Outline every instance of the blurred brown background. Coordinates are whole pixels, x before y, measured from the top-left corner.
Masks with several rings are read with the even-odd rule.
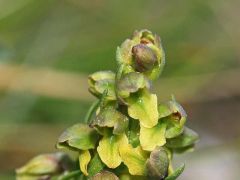
[[[92,0],[0,0],[0,179],[14,179],[14,170],[36,154],[55,151],[54,145],[60,133],[69,126],[77,122],[83,121],[85,114],[94,98],[87,92],[87,75],[98,70],[115,70],[115,48],[136,29],[146,28],[160,35],[165,49],[167,62],[161,78],[156,82],[154,92],[158,94],[160,101],[167,101],[173,93],[176,98],[185,108],[188,113],[188,124],[200,134],[201,140],[198,145],[195,152],[176,157],[176,165],[186,161],[186,169],[179,180],[200,180],[204,179],[215,180],[238,180],[240,176],[240,119],[238,113],[240,109],[240,28],[239,14],[240,0],[225,1],[221,0],[188,0],[184,1],[134,0]]]

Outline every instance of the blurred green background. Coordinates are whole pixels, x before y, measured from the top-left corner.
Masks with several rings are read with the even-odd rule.
[[[234,0],[227,1],[221,0],[188,0],[180,1],[142,0],[33,0],[0,0],[0,179],[14,179],[14,169],[22,165],[30,158],[37,154],[55,151],[54,145],[60,133],[66,128],[74,123],[83,121],[85,115],[91,103],[95,99],[87,92],[87,75],[98,70],[116,70],[115,55],[116,48],[125,39],[131,36],[134,30],[146,28],[161,36],[166,55],[166,65],[161,77],[155,84],[154,92],[158,94],[160,101],[167,101],[173,93],[176,98],[185,108],[188,113],[188,124],[200,134],[201,140],[197,146],[196,151],[192,153],[176,157],[176,166],[183,161],[187,164],[186,169],[179,180],[200,180],[204,179],[215,180],[238,180],[240,176],[240,119],[238,113],[240,109],[240,28],[239,14],[240,0]]]

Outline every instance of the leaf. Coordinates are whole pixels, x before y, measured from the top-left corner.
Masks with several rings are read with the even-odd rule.
[[[101,110],[100,112],[93,121],[92,120],[91,126],[106,127],[113,127],[113,134],[119,134],[117,135],[124,133],[126,128],[128,127],[128,117],[123,114],[115,109],[116,108],[112,106],[108,106]]]
[[[122,159],[124,163],[128,168],[131,175],[145,175],[146,173],[146,168],[145,166],[148,154],[142,150],[140,146],[134,148],[129,144],[124,144],[120,146],[120,154]]]
[[[120,147],[122,143],[127,143],[127,138],[125,134],[119,135],[114,135],[110,132],[105,132],[105,133],[102,139],[100,140],[99,145],[97,148],[97,151],[103,163],[104,163],[110,168],[115,168],[119,166],[121,164],[122,160],[119,153],[119,145]]]
[[[89,127],[88,125],[82,124],[78,123],[80,124],[76,124],[64,131],[60,137],[59,136],[57,147],[60,148],[68,148],[78,150],[84,150],[93,149],[99,137],[97,133],[94,129]]]
[[[102,95],[105,90],[107,90],[108,93],[106,98],[110,100],[114,100],[116,99],[115,90],[115,73],[114,73],[111,71],[99,71],[92,74],[88,77],[89,89],[90,92],[94,95],[98,97]]]
[[[90,176],[92,176],[98,173],[103,170],[103,169],[105,166],[105,165],[101,160],[98,154],[99,153],[96,153],[90,162],[88,166],[88,172]]]
[[[119,180],[119,179],[114,173],[107,171],[103,171],[97,174],[91,178],[89,179],[92,180]]]
[[[164,179],[167,180],[174,180],[178,178],[182,173],[184,171],[185,165],[186,164],[182,164],[178,169],[171,174],[166,178]]]
[[[192,130],[186,127],[184,128],[184,132],[179,136],[175,138],[169,139],[168,140],[166,146],[170,148],[182,148],[190,146],[194,144],[199,138],[198,134]]]
[[[168,172],[169,164],[168,154],[167,153],[165,149],[161,147],[157,147],[154,151],[151,152],[150,157],[147,161],[146,165],[147,169],[147,173],[151,178],[151,179],[155,178],[157,179],[161,179],[165,178]]]
[[[131,72],[122,76],[120,80],[117,83],[117,90],[118,96],[120,96],[122,98],[126,98],[130,96],[130,92],[131,93],[137,92],[140,88],[141,89],[145,87],[149,87],[149,83],[145,77],[144,76],[144,75],[138,72]]]
[[[146,128],[142,126],[141,125],[140,134],[140,142],[143,149],[143,150],[150,151],[154,150],[157,146],[163,146],[166,142],[165,134],[166,130],[166,123],[164,121],[160,120],[157,125],[151,128]]]
[[[91,157],[90,152],[87,150],[83,151],[80,151],[79,156],[79,161],[80,169],[86,177],[87,175],[88,177],[88,171],[87,169],[89,161],[90,163]]]
[[[139,93],[134,94],[130,97],[128,102],[129,104],[128,109],[128,113],[132,118],[137,119],[139,120],[141,125],[147,128],[150,128],[154,126],[158,123],[158,116],[157,101],[157,97],[155,94],[151,94],[145,89],[140,91],[139,92]]]

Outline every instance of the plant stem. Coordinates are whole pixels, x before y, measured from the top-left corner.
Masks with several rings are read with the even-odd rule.
[[[99,104],[99,100],[98,100],[94,102],[93,102],[88,111],[85,117],[85,118],[84,122],[89,123],[90,120],[92,116],[95,111],[95,110]]]
[[[80,175],[81,175],[81,171],[79,170],[75,170],[77,171],[73,171],[67,174],[60,178],[62,180],[68,180],[74,177],[76,177]]]

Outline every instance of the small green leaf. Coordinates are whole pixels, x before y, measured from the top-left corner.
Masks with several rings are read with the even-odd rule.
[[[157,125],[151,128],[146,128],[142,126],[141,125],[140,134],[140,142],[143,149],[143,150],[150,151],[154,150],[157,146],[163,146],[166,142],[165,134],[166,130],[166,123],[164,121],[160,120]]]
[[[167,180],[175,180],[181,175],[184,170],[185,166],[185,164],[182,164],[178,169],[171,174],[166,178],[164,179]]]
[[[122,159],[124,163],[128,168],[131,175],[145,175],[146,173],[146,162],[148,155],[147,153],[142,150],[140,146],[134,148],[129,144],[122,144],[120,147],[120,154]]]
[[[107,171],[103,171],[97,174],[91,178],[89,179],[92,180],[119,180],[119,179],[114,173]]]
[[[79,156],[79,161],[80,169],[86,177],[87,175],[88,177],[88,170],[87,166],[88,168],[88,163],[90,162],[91,158],[91,156],[88,150],[84,150],[86,151],[80,151]]]
[[[100,112],[96,117],[91,123],[91,126],[106,127],[113,127],[113,134],[119,134],[117,135],[124,133],[126,128],[127,128],[128,124],[128,117],[123,114],[115,109],[116,108],[112,106],[108,106],[101,110]]]
[[[97,148],[97,151],[103,163],[104,163],[110,168],[115,168],[119,166],[121,164],[122,160],[119,153],[119,147],[120,147],[122,143],[126,143],[127,142],[127,138],[125,134],[119,135],[114,135],[110,132],[105,131],[105,133],[102,139],[100,140],[99,145]]]
[[[180,136],[170,139],[167,140],[167,142],[166,146],[170,148],[182,148],[190,146],[194,144],[199,138],[198,134],[192,130],[186,127],[185,126],[184,131]]]
[[[115,90],[115,74],[111,71],[100,71],[95,73],[94,73],[90,75],[88,79],[89,87],[89,91],[94,95],[98,97],[100,97],[106,89],[108,93],[106,98],[110,100],[114,100],[116,99]]]
[[[90,162],[88,166],[88,172],[90,176],[92,176],[100,172],[101,171],[102,171],[105,166],[103,162],[101,160],[98,154],[99,153],[96,153]]]
[[[165,178],[168,172],[169,164],[168,154],[167,153],[165,149],[161,147],[157,147],[154,151],[151,152],[150,157],[147,161],[146,165],[147,169],[147,173],[150,178],[151,176],[151,179],[161,179]]]
[[[128,108],[128,112],[131,117],[139,120],[141,125],[147,128],[150,128],[154,126],[158,123],[158,116],[157,101],[157,97],[155,94],[151,94],[145,89],[140,91],[138,92],[140,93],[133,94],[129,99],[128,104],[129,102]]]
[[[60,148],[67,148],[79,150],[86,150],[95,148],[95,145],[99,137],[97,133],[94,129],[89,127],[88,125],[82,124],[76,124],[74,125],[63,132],[61,136],[59,137],[57,147]]]

